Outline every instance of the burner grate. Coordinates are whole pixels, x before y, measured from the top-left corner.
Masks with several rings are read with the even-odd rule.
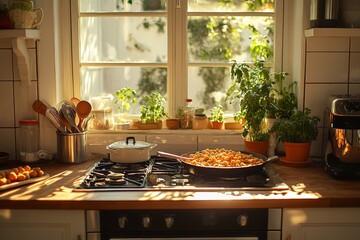
[[[193,189],[202,190],[237,189],[241,188],[257,190],[262,189],[288,189],[288,187],[277,174],[275,170],[268,164],[264,168],[259,174],[240,177],[238,178],[220,178],[208,176],[202,176],[189,173],[187,169],[178,161],[162,157],[153,156],[150,160],[142,163],[130,164],[113,163],[108,159],[103,159],[93,165],[84,178],[77,190],[99,191],[116,190],[140,190],[163,189],[171,190],[172,189],[180,190]],[[117,177],[117,179],[111,179],[112,175]]]

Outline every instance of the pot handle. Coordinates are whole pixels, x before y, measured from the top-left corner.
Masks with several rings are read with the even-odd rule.
[[[126,140],[126,145],[128,145],[129,144],[129,140],[133,140],[133,145],[135,145],[136,144],[135,137],[131,136],[132,137],[127,137]]]

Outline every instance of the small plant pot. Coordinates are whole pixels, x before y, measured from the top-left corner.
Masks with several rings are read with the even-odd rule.
[[[141,130],[145,130],[160,129],[162,128],[162,121],[160,120],[155,123],[141,123],[140,121],[139,125],[139,129]]]
[[[285,147],[285,151],[286,155],[285,157],[287,162],[291,162],[302,163],[310,161],[308,160],[311,146],[311,142],[307,143],[292,143],[286,142],[284,143]]]
[[[241,130],[243,127],[241,123],[237,122],[226,122],[225,125],[225,129],[234,130]]]
[[[269,142],[268,141],[264,142],[256,141],[251,141],[245,140],[245,151],[249,152],[253,152],[265,155],[266,157],[267,155],[269,146]]]
[[[166,119],[166,125],[168,129],[179,129],[180,127],[180,120],[178,119]]]
[[[224,124],[223,122],[218,122],[212,121],[211,124],[212,129],[222,129]]]

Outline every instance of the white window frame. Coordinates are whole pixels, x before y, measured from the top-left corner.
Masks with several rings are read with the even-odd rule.
[[[174,17],[181,16],[178,18],[186,20],[187,16],[200,15],[206,16],[209,14],[200,12],[192,13],[187,13],[187,0],[168,0],[168,22],[167,26],[168,34],[168,62],[167,66],[168,80],[167,84],[168,98],[169,114],[173,115],[178,107],[183,105],[186,98],[188,98],[187,94],[188,86],[188,66],[200,66],[200,64],[189,64],[187,54],[187,44],[186,40],[187,32],[187,21],[179,21]],[[63,9],[67,10],[71,9],[71,25],[72,53],[71,57],[72,65],[72,74],[66,77],[64,85],[68,86],[64,91],[76,96],[80,97],[80,68],[79,47],[78,24],[80,15],[79,14],[77,1],[69,0],[63,3]],[[274,16],[275,21],[274,58],[274,66],[276,71],[283,71],[283,48],[284,10],[284,0],[275,0],[275,4],[276,8],[275,13],[235,13],[229,13],[229,15],[236,16],[252,15],[263,16]],[[147,14],[151,15],[151,13],[135,13],[106,13],[111,14],[124,16],[128,15],[135,16],[143,16]],[[112,65],[121,66],[134,66],[134,64],[128,63],[111,63]],[[211,13],[211,15],[217,15],[222,16],[226,13]],[[222,66],[224,65],[215,63],[208,66]],[[146,64],[146,66],[160,66],[155,63],[153,64]],[[107,63],[98,64],[104,66],[108,64]],[[64,58],[69,59],[66,53]],[[69,21],[63,18],[63,22]],[[171,15],[175,19],[170,19]],[[64,33],[64,38],[66,38],[66,33]],[[87,66],[85,62],[82,66]],[[88,15],[96,15],[92,13]],[[140,62],[139,66],[143,66]]]

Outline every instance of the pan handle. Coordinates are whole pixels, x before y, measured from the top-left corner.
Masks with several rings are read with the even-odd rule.
[[[265,161],[268,162],[274,162],[280,159],[279,158],[277,155],[275,155],[270,157]]]
[[[190,158],[174,154],[163,152],[161,151],[157,151],[157,155],[161,157],[165,157],[178,160],[180,159],[181,160],[192,160],[194,159]]]

